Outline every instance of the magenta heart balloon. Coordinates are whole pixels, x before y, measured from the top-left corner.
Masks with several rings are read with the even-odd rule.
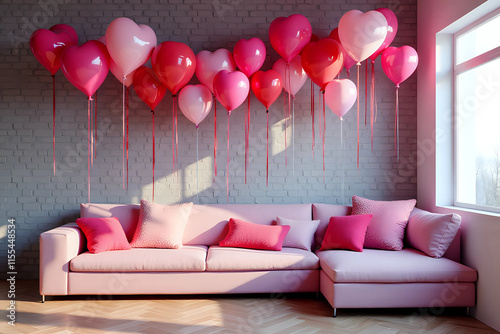
[[[29,42],[31,50],[37,60],[53,75],[60,69],[61,65],[60,61],[62,52],[67,46],[76,45],[78,41],[76,37],[76,42],[72,34],[65,30],[58,29],[56,25],[50,29],[39,29],[33,32]],[[55,31],[53,31],[54,27],[56,27]]]
[[[78,43],[78,36],[76,32],[71,26],[64,24],[56,24],[48,29],[57,33],[61,33],[62,32],[68,34],[71,38],[72,41],[74,45],[77,45]]]
[[[232,54],[229,50],[225,49],[219,49],[214,52],[204,50],[199,52],[196,56],[196,67],[195,72],[196,76],[200,82],[208,88],[213,94],[213,80],[215,76],[218,72],[222,70],[226,70],[230,72],[236,70],[236,66]]]
[[[239,71],[229,72],[225,70],[221,70],[214,78],[214,93],[219,102],[224,106],[230,115],[232,111],[238,107],[244,102],[248,95],[250,87],[248,78],[244,73]]]
[[[355,102],[357,97],[357,87],[351,80],[347,79],[335,79],[328,83],[325,89],[325,101],[328,106],[331,110],[334,113],[341,119],[351,108]]]
[[[273,65],[273,69],[277,71],[281,75],[283,88],[294,97],[298,91],[302,88],[307,79],[307,75],[302,66],[301,61],[301,57],[302,56],[298,55],[293,58],[289,64],[289,74],[287,74],[287,65],[286,61],[282,58],[278,59]]]
[[[418,66],[418,55],[415,49],[410,46],[403,46],[399,48],[389,47],[383,51],[381,61],[382,68],[389,79],[399,86],[399,84],[406,80],[410,76],[411,76]]]
[[[157,39],[153,30],[148,25],[138,25],[130,19],[124,17],[120,17],[112,21],[105,32],[106,46],[111,57],[124,75],[129,74],[146,63],[157,44]]]
[[[269,36],[270,42],[273,48],[286,62],[290,62],[310,41],[312,33],[312,28],[310,23],[306,17],[300,14],[294,14],[288,17],[279,17],[273,20],[269,28]]]
[[[387,21],[388,25],[387,35],[384,41],[380,47],[370,56],[370,59],[374,61],[392,42],[397,34],[398,26],[397,18],[394,12],[387,8],[379,8],[375,10],[383,14]]]
[[[178,103],[180,108],[182,112],[189,120],[195,124],[197,128],[202,121],[206,118],[210,111],[212,107],[212,95],[209,89],[205,86],[201,84],[196,85],[187,85],[180,90],[179,95]]]
[[[266,56],[266,50],[264,42],[258,38],[254,37],[248,40],[244,39],[239,40],[235,45],[233,51],[234,59],[237,66],[245,75],[250,78],[253,74],[261,68],[265,60]]]
[[[70,46],[65,49],[61,56],[61,69],[65,77],[77,88],[90,98],[105,80],[109,70],[109,55],[104,44],[95,40],[91,40],[80,46]]]

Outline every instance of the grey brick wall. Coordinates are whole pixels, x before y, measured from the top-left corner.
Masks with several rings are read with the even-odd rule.
[[[49,0],[23,1],[1,1],[2,20],[0,39],[0,164],[1,217],[0,226],[0,273],[6,274],[7,218],[16,218],[17,270],[20,278],[36,278],[38,274],[38,237],[41,232],[73,220],[79,215],[79,203],[87,201],[87,101],[85,96],[68,82],[60,71],[56,75],[56,142],[57,176],[52,174],[52,83],[50,73],[41,66],[30,51],[28,41],[32,31],[61,23],[69,24],[77,31],[80,43],[101,37],[112,19],[125,16],[154,29],[159,42],[170,40],[187,43],[196,53],[202,50],[231,49],[240,38],[259,37],[266,43],[268,57],[262,69],[269,70],[278,56],[269,44],[268,27],[275,17],[301,13],[309,19],[317,36],[326,37],[337,25],[342,14],[352,9],[366,11],[381,7],[391,8],[398,16],[399,30],[393,46],[416,45],[416,0],[338,0],[265,1],[193,0],[127,0],[103,1]],[[356,111],[354,107],[344,118],[344,169],[340,163],[340,123],[329,110],[326,114],[325,169],[323,182],[321,139],[319,127],[320,111],[316,110],[315,156],[311,149],[310,85],[308,81],[297,95],[295,103],[295,153],[287,147],[288,165],[285,165],[285,154],[283,96],[271,108],[269,187],[265,183],[265,129],[266,123],[265,108],[251,95],[250,160],[247,185],[244,181],[244,116],[246,104],[234,111],[231,120],[229,203],[287,203],[316,202],[349,204],[352,194],[382,200],[416,198],[416,75],[404,82],[400,91],[400,159],[398,163],[394,150],[394,85],[385,76],[377,58],[376,74],[378,117],[375,127],[374,153],[371,149],[369,126],[361,125],[360,168],[356,167]],[[131,90],[130,109],[129,189],[123,191],[122,182],[121,85],[110,73],[98,93],[98,131],[97,154],[92,171],[92,202],[111,203],[138,203],[141,198],[151,199],[151,118],[149,109]],[[173,175],[171,146],[172,98],[167,95],[157,108],[156,117],[157,160],[156,167],[156,203],[174,203],[188,201],[203,203],[226,203],[226,113],[218,104],[218,175],[213,182],[213,112],[199,127],[199,193],[197,193],[195,127],[179,113],[179,179]],[[361,114],[364,118],[364,63],[361,67]],[[345,196],[341,197],[341,173],[345,170]],[[292,140],[288,129],[288,145]],[[356,80],[353,68],[351,79]]]

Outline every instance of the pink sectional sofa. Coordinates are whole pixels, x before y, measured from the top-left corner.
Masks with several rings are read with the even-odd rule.
[[[401,251],[366,249],[362,252],[343,250],[313,251],[321,245],[330,217],[349,215],[352,207],[326,204],[240,205],[236,204],[196,205],[192,207],[183,236],[184,247],[177,249],[136,248],[92,254],[87,251],[85,235],[75,223],[70,223],[43,233],[40,237],[40,293],[45,301],[45,296],[66,295],[197,294],[321,292],[334,309],[334,316],[337,308],[432,307],[467,307],[475,305],[475,291],[476,271],[459,263],[460,244],[458,234],[443,258],[433,258],[413,248],[405,248]],[[283,247],[281,251],[261,250],[217,246],[227,233],[228,218],[236,218],[254,223],[271,225],[277,216],[298,220],[321,220],[315,235],[316,247],[311,251],[295,248]],[[81,204],[81,217],[117,217],[129,241],[133,238],[139,215],[140,205]]]

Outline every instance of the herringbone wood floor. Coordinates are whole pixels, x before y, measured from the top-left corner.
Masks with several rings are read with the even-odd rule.
[[[16,327],[8,325],[6,318],[0,319],[0,333],[153,333],[183,333],[187,334],[204,333],[284,333],[288,334],[331,333],[347,334],[358,333],[368,334],[377,333],[444,333],[483,334],[496,332],[475,319],[464,315],[464,310],[450,310],[434,315],[426,309],[339,310],[337,318],[332,318],[332,309],[322,296],[317,298],[311,294],[289,295],[272,298],[268,295],[188,296],[114,296],[106,298],[92,296],[48,297],[47,302],[42,304],[38,292],[38,281],[17,281],[16,286]],[[5,312],[8,306],[7,287],[4,280],[0,285],[0,308]]]

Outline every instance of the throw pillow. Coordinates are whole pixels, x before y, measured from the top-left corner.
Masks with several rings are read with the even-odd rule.
[[[141,205],[138,225],[131,243],[131,246],[135,248],[181,248],[183,239],[184,230],[193,205],[193,202],[173,205],[163,205],[141,200]]]
[[[422,210],[410,217],[406,230],[406,236],[409,245],[423,252],[432,257],[438,258],[443,256],[454,239],[461,225],[461,217],[456,214],[439,214],[427,212]]]
[[[97,253],[114,250],[125,250],[132,249],[127,239],[121,224],[116,217],[104,218],[86,217],[88,218],[79,218],[75,221],[86,237],[87,241],[87,248],[90,253]]]
[[[346,249],[361,252],[363,251],[363,246],[365,239],[366,230],[369,225],[372,218],[372,214],[366,214],[362,215],[357,215],[333,217],[330,218],[329,223],[320,250],[337,249]]]
[[[415,206],[417,200],[379,201],[370,200],[357,196],[353,196],[352,200],[353,206],[352,215],[370,214],[374,215],[367,229],[364,247],[389,250],[401,250],[403,247],[403,240],[406,226],[408,222],[409,215]]]
[[[237,219],[231,218],[228,224],[229,230],[227,235],[219,244],[219,246],[228,247],[250,248],[254,249],[273,250],[278,251],[282,249],[283,240],[284,240],[291,226],[264,225],[247,222]]]
[[[296,220],[280,217],[278,216],[276,220],[278,225],[287,225],[291,227],[285,238],[282,245],[283,247],[287,247],[303,249],[311,252],[311,248],[314,241],[314,236],[318,226],[321,220],[308,220],[304,221],[300,220]]]

